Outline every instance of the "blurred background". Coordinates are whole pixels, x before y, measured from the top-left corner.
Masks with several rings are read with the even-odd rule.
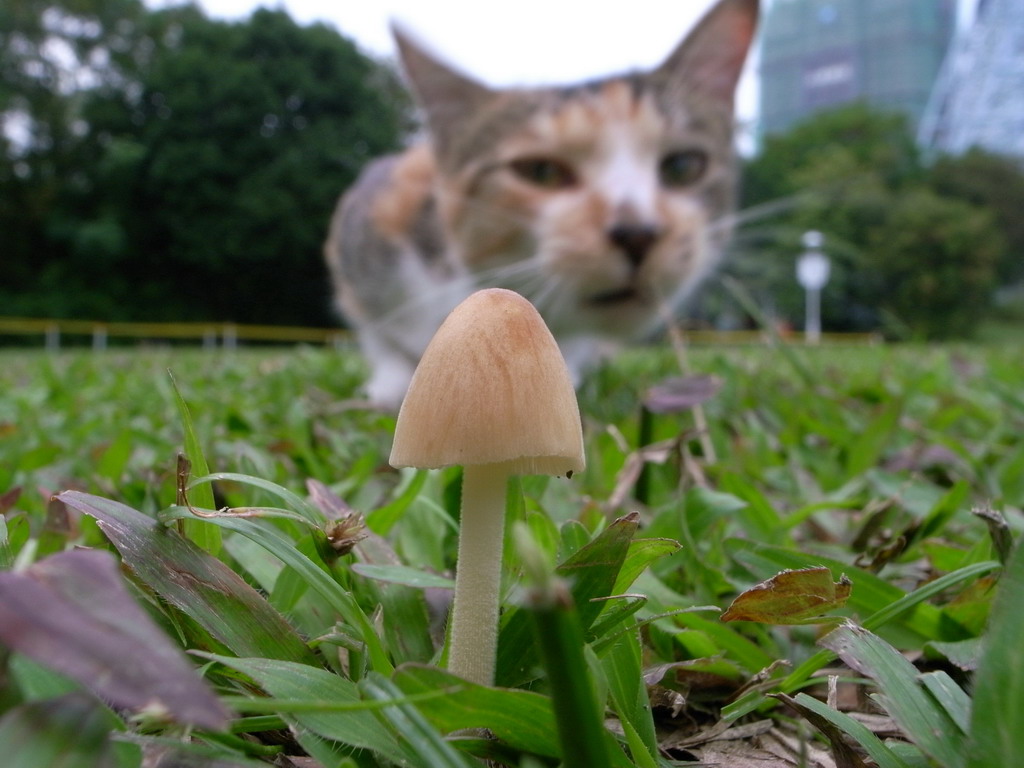
[[[415,112],[401,85],[387,31],[390,18],[402,20],[450,60],[492,84],[563,82],[657,63],[712,3],[635,1],[626,20],[619,6],[602,12],[583,2],[523,2],[499,15],[487,5],[460,0],[350,4],[295,0],[265,8],[247,0],[207,0],[198,6],[129,0],[5,0],[0,7],[0,317],[75,318],[96,321],[209,321],[319,327],[338,326],[319,249],[336,199],[368,159],[401,146],[416,128]],[[758,321],[713,279],[685,318],[693,326],[741,329],[763,321],[802,329],[809,288],[797,281],[797,262],[811,250],[828,260],[827,282],[819,288],[820,322],[827,331],[877,331],[893,338],[1024,338],[1024,14],[1017,0],[775,0],[766,4],[760,38],[737,97],[744,186],[737,236],[723,272],[744,285],[760,309]]]

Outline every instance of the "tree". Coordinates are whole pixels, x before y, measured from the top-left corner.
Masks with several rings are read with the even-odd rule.
[[[945,196],[932,185],[928,168],[924,165],[902,116],[874,113],[862,105],[854,105],[815,117],[785,135],[767,139],[762,153],[744,168],[745,206],[754,211],[760,206],[782,209],[768,220],[756,221],[743,239],[756,243],[750,254],[741,253],[736,269],[755,285],[760,294],[772,296],[777,313],[797,323],[801,316],[804,297],[793,279],[793,265],[801,249],[800,235],[811,228],[825,233],[833,270],[823,304],[825,326],[838,330],[884,329],[894,334],[926,338],[968,336],[989,312],[997,265],[1006,247],[991,210],[964,199]],[[773,263],[773,269],[762,269],[763,262]]]
[[[848,159],[844,172],[870,170],[878,173],[888,185],[897,186],[921,175],[920,157],[904,115],[897,113],[880,113],[860,102],[821,113],[799,124],[785,134],[766,136],[761,152],[743,168],[743,203],[745,207],[753,204],[777,200],[806,191],[797,175],[801,170],[825,163],[841,148]],[[850,180],[850,176],[834,176],[832,182],[839,188]]]
[[[958,200],[942,196],[926,186],[915,186],[894,197],[883,225],[871,233],[863,264],[876,277],[871,288],[879,309],[903,323],[911,337],[922,339],[943,339],[969,336],[989,313],[997,263],[1005,245],[990,211]]]
[[[0,5],[0,123],[5,130],[0,131],[0,230],[3,234],[3,257],[0,279],[0,304],[6,312],[50,314],[57,309],[63,293],[59,265],[67,256],[66,248],[53,234],[60,227],[58,214],[66,192],[81,183],[93,158],[83,140],[84,125],[81,120],[81,96],[86,88],[117,79],[114,57],[122,37],[113,30],[132,26],[144,10],[139,0],[68,0],[65,4],[41,0],[11,0]]]
[[[992,210],[998,227],[1006,237],[1007,247],[999,263],[999,278],[1002,283],[1024,282],[1024,215],[1024,167],[1019,161],[978,148],[974,148],[959,156],[945,155],[939,156],[929,169],[931,184],[941,194]]]
[[[81,18],[106,46],[104,75],[63,99],[71,111],[76,161],[67,165],[38,221],[26,229],[50,258],[0,289],[0,300],[51,314],[107,318],[205,319],[322,325],[331,321],[328,285],[319,250],[334,202],[367,158],[395,147],[406,127],[406,107],[391,71],[362,55],[351,42],[324,25],[298,26],[284,12],[260,10],[243,22],[211,21],[194,5],[147,12],[134,0],[124,0],[139,12],[110,22],[86,7]],[[63,14],[80,8],[87,0],[64,0]],[[46,16],[48,6],[37,2],[34,8]]]

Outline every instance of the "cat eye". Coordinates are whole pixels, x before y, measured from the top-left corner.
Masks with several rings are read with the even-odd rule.
[[[679,187],[691,185],[700,179],[706,171],[708,163],[708,156],[704,151],[694,149],[670,153],[663,158],[659,166],[659,175],[662,184],[668,187]]]
[[[527,158],[513,161],[510,166],[513,172],[523,180],[542,188],[550,190],[566,189],[575,186],[577,182],[576,174],[570,166],[558,159],[542,158]]]

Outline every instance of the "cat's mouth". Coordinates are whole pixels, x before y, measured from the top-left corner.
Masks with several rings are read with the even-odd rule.
[[[590,297],[589,303],[598,306],[609,306],[628,302],[641,299],[641,294],[635,287],[629,286],[611,290],[599,293]]]

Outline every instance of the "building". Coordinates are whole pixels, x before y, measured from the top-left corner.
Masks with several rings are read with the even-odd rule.
[[[925,109],[952,38],[956,22],[956,0],[774,0],[767,12],[762,32],[759,135],[780,133],[817,112],[853,101],[863,101],[879,108],[905,112],[915,129]],[[1004,0],[1009,5],[1021,0]]]
[[[942,68],[919,129],[919,142],[927,148],[960,154],[975,145],[997,153],[1024,158],[1024,4],[1019,0],[979,0],[974,21],[954,43]]]

